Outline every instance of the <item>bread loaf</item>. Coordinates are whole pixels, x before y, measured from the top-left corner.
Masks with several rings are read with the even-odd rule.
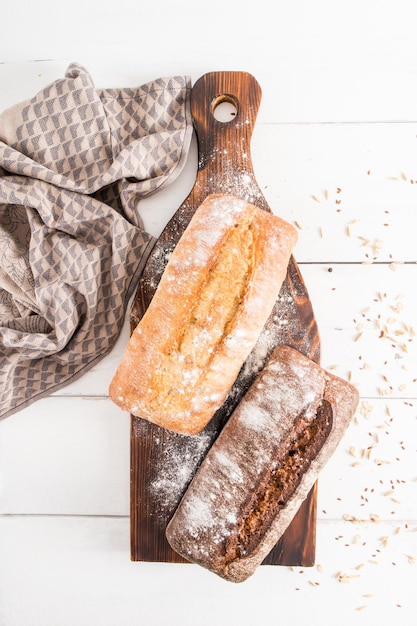
[[[204,459],[167,527],[166,535],[171,547],[188,560],[201,565],[229,581],[240,582],[251,576],[269,553],[288,526],[317,479],[318,475],[337,447],[356,409],[359,397],[355,387],[325,370],[292,348],[282,346],[275,349],[266,365],[238,406]]]
[[[192,435],[202,430],[225,400],[245,360],[254,346],[273,307],[285,277],[290,256],[297,237],[295,229],[277,216],[233,196],[220,194],[210,196],[199,206],[171,256],[149,307],[133,333],[110,386],[110,396],[117,405],[133,414],[176,432]]]

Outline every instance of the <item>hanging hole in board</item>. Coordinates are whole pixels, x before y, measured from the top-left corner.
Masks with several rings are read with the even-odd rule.
[[[212,113],[215,119],[220,122],[225,123],[232,121],[236,118],[238,111],[238,104],[236,100],[232,96],[226,95],[221,95],[214,99],[212,103]]]

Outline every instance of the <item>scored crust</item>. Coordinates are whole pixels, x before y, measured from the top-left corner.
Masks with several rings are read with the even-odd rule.
[[[354,386],[326,371],[293,348],[282,346],[275,349],[267,363],[234,412],[206,456],[184,495],[166,530],[166,535],[171,547],[189,561],[196,563],[233,582],[242,582],[254,573],[287,528],[317,479],[319,473],[336,449],[357,407],[359,396]]]
[[[200,432],[225,400],[244,362],[254,346],[273,307],[285,277],[290,256],[297,239],[295,228],[280,218],[245,201],[226,194],[210,195],[198,208],[170,258],[149,307],[133,332],[109,389],[111,399],[124,410],[174,431],[191,435]]]

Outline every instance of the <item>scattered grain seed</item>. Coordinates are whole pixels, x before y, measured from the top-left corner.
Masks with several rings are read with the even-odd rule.
[[[394,262],[390,263],[388,267],[393,271],[395,271],[397,270],[399,266],[403,264],[403,261],[392,261]]]
[[[339,573],[339,574],[337,577],[338,581],[343,584],[349,583],[354,579],[356,579],[360,577],[359,575],[355,574],[345,574]]]

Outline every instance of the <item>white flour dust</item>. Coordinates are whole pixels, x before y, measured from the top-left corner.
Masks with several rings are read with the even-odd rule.
[[[149,486],[150,491],[157,504],[158,512],[163,513],[172,510],[179,502],[187,486],[201,462],[211,444],[212,434],[204,431],[197,435],[190,437],[180,435],[174,436],[161,444],[158,456],[158,469],[156,477],[152,480]]]

